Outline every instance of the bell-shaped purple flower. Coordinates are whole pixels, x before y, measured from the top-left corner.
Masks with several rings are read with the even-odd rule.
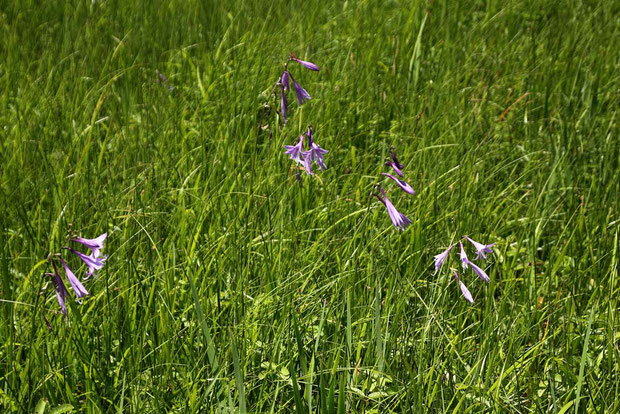
[[[383,194],[383,199],[380,195],[376,195],[379,200],[384,204],[387,209],[389,215],[394,227],[397,229],[403,230],[407,227],[412,223],[406,216],[398,211],[390,201],[387,197],[383,189],[384,188],[379,187],[382,194]]]
[[[290,59],[297,62],[308,69],[315,71],[319,71],[319,67],[315,64],[311,62],[305,61],[299,59],[292,53],[291,52],[291,57]]]
[[[394,147],[390,148],[391,157],[395,166],[399,169],[399,170],[404,168],[404,167],[398,160],[394,151]]]
[[[107,237],[107,232],[93,239],[88,239],[79,237],[71,240],[78,243],[79,243],[86,247],[90,249],[94,257],[98,257],[100,254],[100,250],[103,249],[105,240]]]
[[[290,90],[290,84],[289,73],[287,69],[285,69],[281,77],[280,83],[284,86],[284,90],[286,91]]]
[[[87,273],[87,277],[89,277],[96,271],[101,269],[104,265],[104,263],[108,256],[96,257],[95,258],[94,254],[86,255],[82,253],[71,248],[68,249],[76,255],[87,265],[88,269]]]
[[[303,166],[306,173],[306,174],[310,175],[314,175],[311,168],[311,152],[309,151],[303,151],[302,153],[304,158],[303,159]]]
[[[318,164],[320,169],[324,170],[328,169],[327,168],[324,161],[324,154],[327,154],[329,151],[321,148],[319,145],[314,142],[312,142],[310,150],[308,152],[311,160]]]
[[[435,274],[438,272],[442,265],[445,260],[449,254],[454,245],[450,245],[445,251],[440,254],[434,256],[435,265],[436,269]]]
[[[477,254],[476,260],[477,260],[481,257],[486,260],[486,253],[492,253],[492,249],[491,248],[496,244],[494,243],[487,245],[480,243],[477,242],[473,240],[467,236],[464,237],[473,244],[476,250]]]
[[[69,295],[69,293],[64,284],[53,261],[52,260],[52,264],[54,272],[53,274],[47,274],[53,277],[53,283],[57,300],[64,316],[67,314],[66,299]]]
[[[284,125],[285,124],[287,123],[287,112],[288,108],[286,95],[285,93],[284,86],[281,82],[281,79],[280,82],[280,89],[281,89],[280,93],[281,95],[280,110],[282,117]]]
[[[469,260],[464,249],[462,242],[459,242],[461,250],[460,253],[460,258],[462,262],[463,269],[467,269]]]
[[[453,268],[453,272],[459,284],[460,289],[462,294],[465,298],[468,301],[473,304],[474,302],[473,298],[470,292],[463,282],[460,279],[456,271]]]
[[[296,145],[292,146],[286,145],[283,147],[286,149],[285,154],[290,155],[290,158],[299,164],[304,165],[303,146],[304,135],[302,135],[299,141]]]
[[[485,273],[483,269],[482,269],[474,263],[468,260],[467,262],[478,276],[485,282],[489,284],[490,280],[489,276]]]
[[[398,186],[404,191],[410,194],[414,195],[416,193],[415,192],[411,186],[407,183],[397,178],[390,174],[386,173],[381,174],[390,178],[395,181]]]
[[[403,174],[400,168],[392,161],[389,161],[384,163],[384,165],[392,167],[393,170],[401,177],[403,177]]]
[[[65,262],[61,257],[60,259],[61,263],[65,270],[68,279],[78,299],[85,296],[89,294],[88,292],[78,279],[69,268]]]
[[[291,77],[291,78],[295,92],[298,102],[300,105],[304,104],[307,100],[311,99],[311,97],[305,89],[298,84],[292,76]]]

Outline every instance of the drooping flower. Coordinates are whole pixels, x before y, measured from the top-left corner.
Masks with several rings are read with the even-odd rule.
[[[379,187],[382,194],[383,194],[383,198],[377,194],[377,198],[384,204],[388,211],[389,216],[392,221],[393,225],[396,229],[404,230],[412,223],[406,216],[398,211],[390,201],[387,197],[383,189],[384,188]]]
[[[307,138],[308,136],[310,148],[308,152],[309,154],[310,160],[316,162],[319,166],[320,169],[325,170],[326,166],[324,162],[324,154],[327,154],[329,151],[321,148],[317,143],[313,141],[312,127],[310,125],[306,134]]]
[[[286,149],[285,154],[290,155],[290,158],[299,164],[304,165],[303,146],[304,135],[301,135],[299,142],[293,146],[285,145],[284,148]]]
[[[76,255],[87,265],[88,269],[87,273],[87,277],[90,277],[95,271],[99,270],[103,267],[104,263],[108,256],[95,257],[91,252],[91,255],[86,255],[82,253],[71,248],[69,250]]]
[[[313,175],[313,173],[311,167],[311,151],[303,151],[302,153],[304,158],[303,161],[303,165],[305,172],[309,175]]]
[[[390,149],[391,157],[395,166],[399,169],[399,170],[404,168],[404,167],[398,160],[394,151],[394,147],[393,147],[391,148]]]
[[[415,192],[411,186],[407,183],[397,178],[390,174],[386,173],[382,173],[382,175],[386,176],[394,180],[401,189],[406,192],[413,195],[415,194]]]
[[[299,63],[308,69],[315,71],[319,71],[319,67],[313,63],[311,62],[305,61],[298,59],[291,51],[291,57],[290,59]]]
[[[88,292],[79,280],[73,273],[69,268],[64,260],[60,258],[61,263],[65,270],[68,279],[75,293],[77,298],[83,297],[89,294]]]
[[[471,242],[474,246],[477,252],[477,255],[476,260],[477,260],[481,257],[486,260],[486,253],[492,253],[492,249],[491,248],[496,244],[494,243],[487,245],[480,243],[477,242],[473,240],[467,236],[464,237]]]
[[[485,282],[489,284],[490,280],[489,276],[485,273],[483,269],[482,269],[474,263],[468,260],[467,262],[478,276]]]
[[[298,102],[300,105],[304,104],[307,100],[311,99],[311,97],[308,92],[295,81],[294,77],[291,76],[291,78],[295,92]]]
[[[280,79],[281,98],[280,107],[280,111],[282,116],[283,122],[285,125],[287,122],[287,112],[288,108],[287,104],[287,100],[285,92],[284,85],[282,84],[282,80]]]
[[[403,177],[403,173],[393,161],[388,161],[384,163],[384,165],[392,167],[393,170],[401,177]]]
[[[290,90],[290,86],[289,73],[287,69],[285,69],[281,77],[281,82],[284,87],[285,92],[286,91]]]
[[[69,294],[67,289],[63,282],[53,261],[52,262],[54,273],[47,275],[53,276],[53,283],[57,300],[64,316],[67,314],[66,299]]]
[[[454,245],[450,245],[445,251],[440,254],[434,256],[435,265],[436,269],[435,274],[438,272]]]
[[[103,250],[105,240],[107,236],[107,232],[93,239],[88,239],[79,237],[71,240],[78,243],[79,243],[91,250],[94,257],[99,257],[101,248]]]
[[[459,242],[461,250],[460,253],[460,258],[462,262],[463,269],[467,269],[468,265],[468,259],[462,243],[463,242]]]
[[[473,304],[474,302],[473,298],[470,292],[463,282],[460,279],[456,271],[457,270],[452,269],[455,276],[459,284],[460,289],[462,294],[465,298],[468,301]]]

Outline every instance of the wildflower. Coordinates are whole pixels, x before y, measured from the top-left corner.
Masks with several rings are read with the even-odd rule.
[[[460,258],[462,262],[463,269],[467,269],[468,265],[468,259],[462,243],[463,242],[459,242],[461,250],[460,254]]]
[[[105,240],[107,237],[107,232],[93,239],[88,239],[79,237],[71,240],[78,243],[79,243],[86,247],[90,249],[94,257],[99,257],[101,248],[103,250]]]
[[[403,173],[393,161],[386,161],[384,165],[392,167],[393,170],[401,177],[403,177]]]
[[[53,261],[52,262],[54,273],[52,274],[46,274],[54,277],[53,282],[54,287],[56,296],[63,315],[67,315],[66,299],[69,294],[63,282]]]
[[[292,146],[286,145],[284,146],[286,150],[284,153],[290,155],[290,159],[291,159],[300,164],[304,165],[303,149],[303,145],[304,135],[302,135],[297,145]]]
[[[492,253],[492,249],[491,248],[496,244],[494,243],[487,245],[485,245],[481,243],[479,243],[473,240],[467,236],[464,237],[471,242],[474,246],[477,252],[477,255],[476,260],[477,260],[481,257],[486,260],[486,256],[485,253]]]
[[[78,279],[69,268],[65,262],[61,257],[60,260],[65,270],[68,279],[75,293],[77,298],[83,297],[89,294],[88,292]]]
[[[308,152],[310,160],[314,161],[318,164],[320,169],[325,170],[326,166],[324,162],[324,154],[327,154],[329,151],[321,148],[320,146],[313,141],[312,131],[312,127],[310,125],[306,134],[309,140],[310,149]]]
[[[468,260],[467,261],[467,262],[478,276],[485,282],[488,283],[490,282],[490,279],[483,269],[482,269],[472,262]]]
[[[313,173],[311,169],[311,159],[310,154],[311,156],[311,151],[303,151],[302,153],[304,157],[303,161],[303,165],[305,172],[309,175],[313,175]]]
[[[398,160],[394,151],[394,147],[393,147],[391,148],[390,149],[391,157],[393,161],[393,164],[399,169],[403,169],[404,167]]]
[[[290,60],[292,60],[297,62],[308,69],[315,71],[319,71],[319,70],[318,66],[311,62],[305,61],[298,59],[291,51],[290,56],[291,54]]]
[[[283,119],[283,123],[286,124],[287,122],[287,102],[284,85],[283,86],[282,81],[280,78],[281,97],[281,101],[280,106],[281,112],[280,110]]]
[[[311,99],[311,97],[307,91],[297,83],[293,77],[291,75],[291,79],[293,83],[293,85],[298,102],[300,105],[304,104],[307,100]]]
[[[286,91],[290,90],[290,86],[289,73],[285,65],[285,69],[282,75],[281,79],[281,83],[284,87],[285,92]]]
[[[387,173],[382,173],[382,175],[386,176],[394,180],[401,189],[406,192],[413,195],[415,194],[415,192],[411,186],[407,183]]]
[[[100,269],[103,267],[104,263],[108,256],[95,257],[93,252],[90,256],[82,253],[71,248],[67,249],[76,255],[87,265],[88,269],[87,273],[87,277],[90,277],[95,271]]]
[[[377,198],[386,206],[389,215],[395,228],[398,229],[403,230],[411,224],[411,221],[403,214],[398,211],[390,201],[387,197],[383,189],[379,186],[380,190],[383,195],[383,198],[377,194]]]
[[[435,273],[437,273],[445,260],[450,252],[454,245],[450,245],[445,251],[440,254],[434,256],[435,265],[436,269]]]
[[[473,304],[474,302],[473,298],[470,292],[463,282],[460,279],[456,271],[457,270],[452,269],[455,276],[459,284],[460,289],[462,293],[466,300]]]

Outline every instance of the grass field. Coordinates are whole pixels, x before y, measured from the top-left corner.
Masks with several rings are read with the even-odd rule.
[[[620,5],[612,0],[472,1],[225,1],[16,0],[0,3],[0,412],[104,412],[339,412],[411,412],[610,413],[620,411],[619,212]],[[84,279],[85,266],[70,262],[90,294],[79,304],[71,293],[67,318],[62,316],[49,277],[48,253],[60,252],[68,230],[86,238],[108,232],[105,249],[108,259],[98,278]],[[316,73],[290,62],[289,69],[313,98],[302,107],[289,95],[289,123],[283,128],[262,108],[290,52],[321,67]],[[460,267],[457,249],[436,275],[432,258],[464,235],[496,246],[484,267],[491,279],[488,285]],[[318,143],[330,151],[325,158],[328,169],[299,183],[282,145],[291,145],[311,123]],[[394,145],[416,196],[400,192],[379,174]],[[404,232],[394,230],[384,206],[371,196],[378,181],[388,190],[391,202],[413,222]],[[448,268],[456,267],[476,302],[468,303]],[[164,86],[158,79],[157,70],[168,79]]]

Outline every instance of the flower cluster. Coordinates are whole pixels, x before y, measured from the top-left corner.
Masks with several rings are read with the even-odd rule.
[[[486,253],[492,253],[492,248],[496,243],[488,244],[488,245],[477,242],[467,236],[463,236],[458,242],[460,249],[460,260],[464,270],[470,267],[484,282],[489,283],[490,279],[483,269],[470,260],[467,255],[462,242],[467,239],[474,247],[476,251],[476,256],[473,260],[486,259]],[[445,261],[453,248],[458,243],[454,243],[448,247],[445,251],[438,255],[434,256],[435,266],[435,274],[439,271]],[[471,303],[475,303],[471,294],[465,285],[460,279],[456,269],[452,269],[453,273],[457,280],[463,296]]]
[[[310,124],[307,131],[301,135],[297,144],[295,145],[285,145],[285,154],[290,155],[290,159],[298,163],[308,175],[314,175],[312,168],[312,162],[314,161],[318,165],[319,169],[324,170],[327,168],[324,161],[324,155],[330,152],[320,147],[313,139],[313,130]],[[307,151],[304,151],[304,139],[307,138]],[[301,184],[301,177],[297,169],[297,177]]]
[[[397,210],[387,197],[385,192],[381,185],[377,185],[382,195],[376,194],[375,195],[385,206],[392,222],[395,228],[398,229],[403,230],[411,224],[411,220]],[[402,171],[404,167],[398,160],[393,148],[390,149],[391,156],[391,160],[386,161],[385,165],[391,167],[398,176],[403,177]],[[400,188],[402,190],[409,194],[413,195],[416,193],[409,184],[389,173],[382,173],[382,175],[387,177],[394,181]]]
[[[303,105],[306,101],[311,99],[311,97],[307,91],[297,83],[295,79],[288,69],[288,64],[284,64],[284,70],[276,85],[280,87],[280,113],[283,123],[286,124],[288,120],[287,116],[288,110],[288,106],[286,92],[290,91],[290,83],[292,82],[296,97],[299,105]],[[298,59],[292,52],[290,55],[290,61],[294,61],[300,64],[306,68],[315,71],[319,71],[318,66],[313,63]]]
[[[58,270],[61,265],[65,272],[67,278],[75,294],[77,300],[89,294],[89,293],[67,264],[60,253],[49,255],[48,261],[52,264],[53,273],[46,273],[46,275],[51,277],[57,299],[63,315],[67,315],[66,300],[69,295],[69,293]],[[68,246],[63,247],[63,250],[67,250],[79,257],[87,265],[86,280],[103,267],[107,257],[101,254],[107,234],[107,232],[93,239],[88,239],[79,237],[73,238],[70,240],[82,245],[90,250],[90,254],[85,254]]]

